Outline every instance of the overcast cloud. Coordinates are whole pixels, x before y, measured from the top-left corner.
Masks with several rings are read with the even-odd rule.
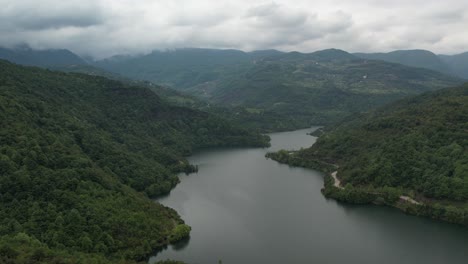
[[[365,52],[388,51],[399,49],[427,49],[437,53],[452,54],[468,51],[468,0],[462,0],[281,0],[267,1],[245,0],[100,0],[0,0],[0,46],[11,46],[21,43],[26,43],[35,48],[67,48],[81,55],[92,55],[100,58],[118,54],[146,53],[154,49],[162,49],[187,47],[230,48],[246,50],[275,49],[286,51],[296,50],[306,52],[329,48],[339,48],[352,52],[361,51]]]

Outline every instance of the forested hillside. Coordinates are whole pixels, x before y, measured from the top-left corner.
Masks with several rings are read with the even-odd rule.
[[[465,79],[468,79],[468,52],[452,55],[439,55],[440,58],[451,68],[452,72]]]
[[[4,61],[0,62],[0,263],[119,263],[142,260],[156,248],[186,236],[188,230],[175,211],[152,201],[148,197],[165,194],[179,181],[175,173],[196,169],[183,158],[197,149],[216,146],[264,146],[268,144],[268,138],[259,134],[249,132],[211,114],[169,104],[161,99],[148,88],[132,87],[97,76],[53,72],[48,70],[18,66]]]
[[[460,87],[444,89],[394,103],[369,114],[359,116],[328,129],[311,148],[299,151],[289,155],[283,152],[276,154],[275,159],[292,164],[334,170],[329,164],[339,165],[338,175],[343,185],[349,184],[355,188],[365,189],[372,193],[378,193],[384,188],[392,187],[394,193],[405,194],[431,206],[430,213],[418,211],[418,213],[453,222],[468,224],[468,84]]]
[[[244,106],[256,110],[277,113],[313,124],[330,124],[352,113],[360,113],[401,98],[430,90],[439,89],[460,82],[455,78],[449,77],[439,73],[427,70],[407,67],[400,65],[377,61],[368,61],[359,59],[348,53],[337,50],[326,50],[310,54],[289,53],[259,60],[243,74],[234,78],[226,78],[210,84],[204,84],[190,89],[196,94],[207,97],[211,100],[220,103]]]
[[[354,55],[361,58],[373,60],[381,60],[396,63],[413,67],[424,68],[448,74],[456,75],[456,74],[447,63],[438,56],[430,51],[424,50],[397,50],[392,52],[384,53],[355,53]]]
[[[428,70],[413,68],[381,61],[372,61],[361,59],[343,51],[334,49],[305,54],[297,52],[283,53],[272,51],[245,53],[238,51],[184,49],[164,52],[154,52],[145,56],[129,58],[115,58],[98,62],[96,65],[132,78],[139,78],[158,83],[166,83],[176,89],[183,90],[213,103],[242,108],[251,120],[274,120],[273,130],[280,130],[289,128],[306,127],[312,124],[330,124],[352,113],[360,113],[406,96],[461,83],[459,79]]]
[[[216,80],[225,76],[235,74],[239,71],[241,71],[255,59],[271,56],[282,53],[274,50],[258,51],[248,53],[238,50],[226,50],[188,48],[162,51],[154,51],[147,55],[125,56],[115,56],[108,59],[101,60],[94,63],[97,66],[112,72],[118,73],[124,76],[134,79],[151,81],[158,84],[167,85],[180,90],[184,90],[202,83]]]
[[[373,60],[379,60],[401,64],[414,67],[424,68],[460,77],[464,79],[468,79],[468,53],[464,53],[452,55],[438,55],[426,50],[397,50],[386,53],[355,53],[354,55],[361,58]]]
[[[24,45],[13,48],[4,48],[0,47],[0,59],[6,60],[23,65],[37,66],[42,67],[60,66],[71,65],[85,65],[88,63],[77,55],[68,50],[64,49],[55,49],[37,50],[33,49],[26,45],[25,47]]]
[[[307,122],[289,117],[284,114],[265,111],[257,111],[253,109],[240,106],[236,106],[232,107],[228,105],[217,104],[205,99],[194,96],[181,91],[176,90],[170,87],[158,85],[148,81],[142,81],[125,77],[119,74],[110,72],[94,66],[88,65],[70,65],[68,66],[48,67],[57,70],[67,72],[81,73],[96,76],[102,76],[114,80],[120,81],[129,85],[134,85],[148,88],[155,92],[162,100],[174,105],[196,109],[207,112],[229,121],[241,127],[266,133],[266,132],[290,130],[298,128],[302,128],[309,125]],[[259,56],[262,54],[269,54],[270,51],[258,51],[254,53]]]
[[[288,130],[307,127],[314,124],[330,124],[354,113],[360,113],[406,96],[461,83],[459,79],[428,70],[412,68],[386,62],[361,59],[344,51],[331,49],[307,54],[297,52],[285,53],[273,50],[246,52],[235,50],[197,49],[179,49],[163,51],[154,51],[148,55],[117,56],[90,64],[80,63],[81,58],[65,50],[37,50],[25,49],[6,50],[20,55],[9,59],[16,62],[36,65],[69,72],[80,72],[115,79],[133,85],[139,85],[151,88],[163,99],[181,106],[188,106],[217,115],[243,126],[265,132]],[[416,66],[423,64],[430,68],[434,61],[442,63],[439,58],[426,58],[428,54],[420,52],[413,56],[394,55],[399,58],[403,57],[412,63],[417,60]],[[180,90],[184,93],[175,93],[172,89]]]

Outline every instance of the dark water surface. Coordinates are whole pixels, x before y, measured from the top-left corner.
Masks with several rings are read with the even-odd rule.
[[[199,165],[199,173],[181,176],[181,182],[167,198],[159,199],[161,203],[175,209],[192,228],[191,237],[187,244],[175,248],[170,246],[151,259],[150,263],[169,258],[193,263],[216,264],[221,260],[223,264],[244,263],[300,263],[395,264],[399,263],[450,264],[468,264],[468,228],[461,227],[404,214],[396,209],[374,206],[357,206],[341,204],[324,198],[320,191],[323,185],[323,175],[316,171],[279,164],[264,157],[266,152],[281,149],[294,149],[311,146],[316,138],[306,135],[310,129],[271,134],[272,147],[268,149],[232,149],[216,150],[197,154],[190,158],[191,163]]]

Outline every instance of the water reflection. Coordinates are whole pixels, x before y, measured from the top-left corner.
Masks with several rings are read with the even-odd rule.
[[[234,149],[214,150],[200,153],[190,158],[191,162],[199,165],[199,173],[181,176],[181,182],[167,197],[160,199],[162,203],[175,209],[192,228],[191,239],[182,246],[170,247],[151,258],[150,262],[168,258],[194,263],[216,263],[221,259],[224,264],[239,263],[375,263],[383,264],[406,263],[410,264],[419,263],[435,264],[444,263],[466,263],[468,251],[468,229],[423,218],[406,215],[395,209],[384,207],[340,204],[333,200],[328,200],[319,192],[323,185],[323,175],[315,171],[279,164],[264,157],[266,151],[290,148],[308,147],[315,142],[315,138],[305,134],[311,130],[303,130],[291,132],[272,134],[272,147],[268,149]]]

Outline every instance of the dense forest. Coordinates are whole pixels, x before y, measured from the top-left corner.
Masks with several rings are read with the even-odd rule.
[[[152,201],[148,198],[167,193],[178,181],[177,173],[193,171],[197,169],[183,158],[198,149],[220,146],[268,146],[268,137],[238,127],[212,114],[170,104],[160,98],[148,88],[134,87],[98,76],[55,72],[36,68],[19,66],[0,60],[0,263],[127,263],[143,260],[157,248],[187,236],[190,231],[175,211]]]
[[[448,74],[457,75],[451,68],[449,64],[444,62],[440,57],[433,53],[429,51],[425,50],[397,50],[392,52],[384,53],[355,53],[354,55],[364,59],[375,60],[381,60],[396,63],[413,67],[424,68]],[[458,76],[463,78],[465,76]]]
[[[316,168],[328,172],[338,169],[338,176],[344,186],[364,190],[368,193],[389,193],[389,187],[393,193],[404,194],[432,207],[443,211],[443,217],[426,212],[421,214],[454,222],[468,224],[468,84],[460,87],[444,89],[394,103],[373,112],[355,117],[325,130],[314,145],[310,148],[291,153],[283,151],[268,155],[278,161],[295,165]]]
[[[451,55],[438,55],[426,50],[397,50],[386,53],[355,53],[356,56],[367,59],[376,60],[381,60],[405,65],[409,66],[429,69],[452,75],[454,75],[464,79],[468,79],[468,52]]]
[[[243,121],[248,120],[265,131],[291,129],[308,127],[312,124],[330,124],[354,113],[360,113],[407,96],[458,84],[462,80],[429,70],[414,68],[392,63],[362,59],[344,51],[332,49],[305,54],[297,52],[283,53],[275,51],[268,51],[247,53],[233,50],[182,49],[173,51],[157,52],[142,56],[120,57],[99,61],[94,65],[130,78],[147,80],[164,84],[203,99],[211,103],[240,108],[239,116]]]
[[[84,65],[88,64],[84,59],[70,51],[65,49],[51,49],[39,50],[33,49],[25,44],[15,46],[14,48],[6,48],[0,47],[0,59],[7,60],[19,64],[24,65],[44,67],[56,66],[75,65]]]
[[[234,50],[201,49],[191,48],[160,51],[154,51],[145,55],[124,56],[120,55],[99,61],[83,60],[67,50],[35,50],[25,47],[13,49],[0,49],[0,56],[21,64],[32,64],[56,70],[102,76],[129,84],[147,87],[154,91],[163,99],[180,106],[186,106],[217,115],[238,125],[263,132],[282,131],[308,127],[312,124],[319,125],[331,124],[342,119],[351,114],[358,114],[407,96],[458,84],[461,80],[435,71],[420,69],[382,61],[369,60],[381,57],[359,58],[365,55],[370,56],[375,54],[360,54],[356,56],[340,50],[332,49],[309,53],[290,52],[286,53],[273,50],[246,52]],[[386,56],[384,60],[441,71],[446,73],[451,71],[443,69],[444,62],[433,53],[422,51],[404,51],[379,55]]]
[[[293,130],[309,126],[309,120],[305,118],[292,118],[283,113],[278,113],[271,111],[262,111],[252,108],[237,106],[232,107],[227,105],[212,103],[209,100],[201,98],[164,86],[147,81],[141,81],[128,78],[118,74],[110,72],[94,66],[88,65],[63,65],[61,66],[50,66],[46,68],[61,71],[75,73],[79,73],[96,76],[102,76],[110,79],[119,81],[129,85],[139,86],[149,88],[159,96],[163,100],[173,105],[191,108],[200,110],[230,121],[232,123],[247,129],[254,130],[264,133],[271,132]]]

